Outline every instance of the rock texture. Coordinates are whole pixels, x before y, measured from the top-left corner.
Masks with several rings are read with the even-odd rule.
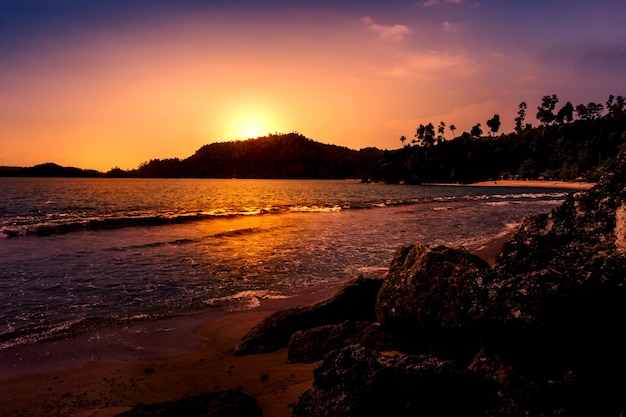
[[[458,353],[460,347],[466,348],[471,356],[475,354],[476,341],[468,333],[469,314],[479,299],[483,284],[490,272],[489,266],[483,259],[471,254],[463,248],[450,248],[442,246],[432,248],[420,243],[416,245],[399,249],[392,262],[387,276],[378,295],[376,309],[381,326],[396,337],[406,350],[437,353],[442,356]]]
[[[395,349],[395,345],[390,335],[382,330],[378,324],[360,321],[356,322],[346,321],[340,324],[322,326],[303,331],[298,331],[291,336],[288,346],[288,363],[295,363],[299,362],[310,363],[322,359],[326,354],[334,350],[356,344],[378,351],[387,351]]]
[[[297,307],[277,312],[269,316],[256,325],[234,348],[234,353],[238,355],[256,353],[266,353],[287,347],[290,338],[295,332],[326,325],[342,323],[347,320],[354,321],[376,321],[375,304],[376,297],[382,283],[382,279],[369,279],[360,277],[349,282],[333,297],[310,306]]]
[[[229,391],[217,392],[189,397],[181,400],[175,401],[151,404],[138,404],[130,410],[117,415],[114,417],[239,417],[243,416],[250,417],[262,417],[262,413],[260,409],[253,398],[240,392],[231,390]]]
[[[382,416],[482,416],[491,391],[488,382],[451,361],[443,361],[431,355],[405,355],[389,357],[358,346],[352,346],[329,353],[315,371],[314,388],[304,393],[293,411],[293,417],[327,417],[346,416],[359,417]]]
[[[303,394],[294,410],[294,416],[436,415],[525,416],[621,416],[626,410],[626,357],[623,340],[626,323],[626,154],[621,154],[593,190],[569,195],[561,206],[546,214],[527,217],[514,237],[505,245],[492,268],[463,249],[433,248],[420,244],[400,249],[392,261],[389,274],[378,295],[376,309],[382,330],[391,334],[407,354],[391,359],[362,347],[352,346],[329,353],[316,370],[314,387]]]

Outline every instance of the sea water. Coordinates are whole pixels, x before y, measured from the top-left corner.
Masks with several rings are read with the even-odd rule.
[[[562,202],[568,191],[525,188],[363,184],[353,180],[268,180],[0,178],[0,281],[0,349],[33,343],[100,328],[140,321],[163,319],[211,309],[247,309],[255,306],[264,298],[292,297],[322,285],[338,283],[360,276],[384,276],[395,251],[401,246],[420,242],[477,248],[499,235],[515,228],[526,214],[547,212]]]

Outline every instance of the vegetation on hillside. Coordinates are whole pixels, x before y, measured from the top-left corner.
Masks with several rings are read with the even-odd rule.
[[[597,103],[580,104],[574,107],[569,101],[557,111],[557,95],[543,97],[536,116],[541,126],[534,127],[525,122],[528,107],[525,102],[520,103],[515,123],[515,132],[496,136],[501,123],[499,114],[485,122],[491,132],[484,136],[481,123],[477,123],[471,130],[451,140],[447,140],[444,135],[445,122],[440,122],[437,134],[432,123],[417,128],[414,140],[406,144],[406,137],[399,138],[404,148],[393,151],[386,151],[372,176],[373,181],[417,183],[434,182],[458,182],[462,183],[501,178],[579,180],[596,181],[619,152],[626,149],[626,110],[624,96],[610,96],[605,106]],[[454,134],[453,124],[449,130]]]
[[[372,148],[363,149],[358,151],[344,147],[319,143],[294,132],[287,134],[275,134],[251,140],[214,143],[202,147],[192,156],[183,160],[176,159],[154,160],[143,164],[129,175],[143,177],[183,177],[206,178],[280,178],[289,179],[360,178],[374,171],[377,162],[382,156],[382,151]]]
[[[593,103],[573,105],[570,101],[558,108],[558,96],[548,95],[543,97],[537,109],[536,118],[541,125],[534,127],[526,121],[529,106],[524,102],[520,103],[515,121],[515,132],[497,135],[502,122],[498,114],[457,136],[454,124],[447,125],[442,121],[436,126],[432,123],[418,126],[411,142],[404,136],[400,137],[402,148],[393,150],[367,148],[357,151],[344,147],[316,142],[296,132],[285,134],[274,134],[244,141],[219,142],[203,146],[193,155],[185,159],[154,159],[128,171],[115,168],[106,173],[75,168],[66,168],[50,163],[28,168],[0,167],[0,176],[131,177],[196,178],[278,178],[293,179],[360,178],[389,183],[462,183],[501,178],[579,180],[596,181],[619,152],[626,149],[626,99],[622,96],[610,96],[605,104]],[[446,129],[452,137],[446,137]]]

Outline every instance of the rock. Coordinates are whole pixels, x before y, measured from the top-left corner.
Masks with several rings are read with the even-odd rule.
[[[375,307],[376,297],[383,280],[360,277],[345,284],[339,292],[330,298],[310,306],[296,307],[274,313],[264,319],[251,329],[234,348],[234,354],[238,355],[256,353],[265,353],[278,350],[287,347],[290,337],[297,331],[330,324],[337,324],[346,320],[359,321],[376,321]]]
[[[563,396],[563,408],[578,410],[578,415],[617,415],[626,408],[626,384],[622,376],[626,373],[626,356],[623,351],[622,335],[626,325],[626,154],[621,154],[598,184],[589,191],[569,195],[563,204],[549,213],[526,217],[518,231],[497,256],[492,278],[484,285],[485,297],[471,310],[473,327],[480,330],[483,346],[537,386],[554,387],[546,381],[560,381],[567,374],[566,382],[558,384],[560,390],[565,390],[568,394]]]
[[[242,416],[251,417],[262,417],[262,412],[253,398],[243,393],[237,391],[229,390],[229,391],[209,393],[186,398],[177,401],[149,404],[139,404],[135,406],[130,410],[116,415],[116,417],[234,417],[238,417]]]
[[[315,378],[314,387],[301,395],[293,413],[293,417],[302,417],[421,416],[484,416],[490,390],[490,383],[451,361],[442,361],[430,355],[404,355],[391,357],[382,355],[362,347],[354,345],[329,353],[314,371]]]
[[[302,362],[309,363],[322,359],[330,351],[354,344],[358,344],[371,349],[381,351],[388,351],[395,348],[390,335],[384,332],[377,323],[365,322],[354,322],[346,321],[340,324],[322,326],[303,331],[298,331],[291,336],[288,346],[288,363]]]
[[[489,278],[490,270],[489,266],[484,260],[462,248],[453,249],[442,246],[431,248],[424,244],[419,243],[413,246],[399,249],[393,260],[387,277],[378,295],[376,307],[377,315],[382,327],[403,343],[405,349],[414,351],[431,352],[444,356],[453,354],[457,355],[463,347],[466,351],[462,354],[468,361],[475,355],[477,340],[468,330],[469,312],[482,298],[483,286]]]

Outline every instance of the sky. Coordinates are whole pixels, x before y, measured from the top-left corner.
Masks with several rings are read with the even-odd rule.
[[[296,131],[313,140],[353,148],[397,149],[402,135],[412,140],[420,123],[455,125],[456,131],[445,130],[448,140],[480,122],[486,132],[486,121],[499,113],[502,123],[499,134],[511,132],[520,102],[528,103],[528,122],[536,123],[534,116],[543,96],[555,94],[559,100],[558,108],[566,103],[606,102],[610,95],[626,95],[626,0],[538,0],[516,1],[488,0],[351,1],[305,0],[210,0],[0,0],[0,166],[30,166],[48,162],[105,172],[113,168],[132,169],[152,159],[186,158],[206,144]]]

